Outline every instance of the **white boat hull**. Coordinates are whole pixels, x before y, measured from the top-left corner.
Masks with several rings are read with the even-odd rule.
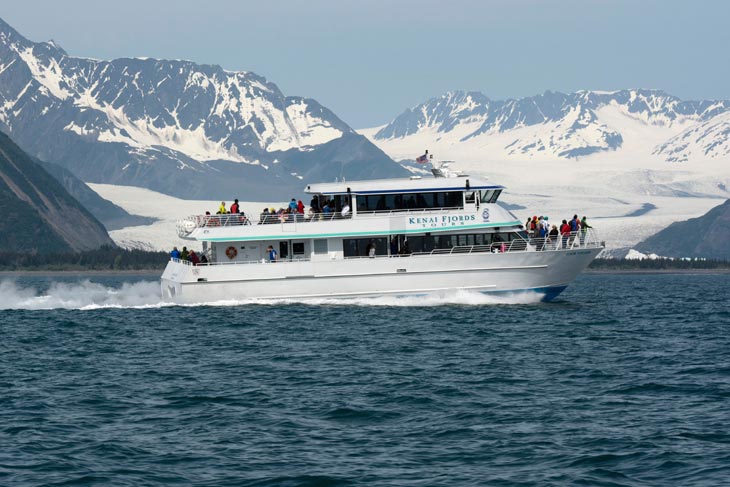
[[[370,296],[429,294],[455,290],[472,290],[487,293],[539,293],[544,301],[556,297],[592,260],[603,248],[593,247],[541,252],[536,251],[431,255],[415,255],[407,257],[386,257],[312,261],[196,266],[174,261],[169,262],[161,279],[162,294],[164,298],[187,303],[213,302],[222,300],[259,298],[268,299],[340,298]]]

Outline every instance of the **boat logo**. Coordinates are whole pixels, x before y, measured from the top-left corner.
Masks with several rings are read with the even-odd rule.
[[[490,217],[489,210],[490,209],[486,208],[482,211],[482,218],[484,222],[488,222]]]

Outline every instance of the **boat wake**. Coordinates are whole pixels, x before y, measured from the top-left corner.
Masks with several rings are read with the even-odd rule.
[[[165,304],[161,299],[159,281],[145,281],[133,283],[125,283],[118,287],[107,286],[87,280],[72,282],[64,282],[54,281],[46,288],[42,290],[32,287],[22,287],[12,280],[5,280],[0,283],[0,294],[3,298],[0,304],[0,309],[24,309],[31,310],[54,309],[81,309],[158,307]]]
[[[161,297],[159,281],[144,281],[132,283],[125,283],[118,287],[108,286],[86,280],[71,283],[67,282],[53,282],[45,289],[41,290],[31,287],[22,287],[12,280],[5,280],[0,283],[0,309],[38,310],[59,309],[93,310],[100,309],[137,309],[171,307],[226,306],[261,305],[267,306],[301,304],[315,306],[411,307],[429,307],[449,305],[459,305],[472,306],[538,303],[542,298],[542,294],[527,292],[493,295],[483,294],[475,291],[459,290],[415,296],[395,296],[343,298],[251,299],[229,299],[192,303],[183,303],[165,300]]]

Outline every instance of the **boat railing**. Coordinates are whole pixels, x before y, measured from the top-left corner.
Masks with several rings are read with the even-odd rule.
[[[360,259],[405,258],[413,256],[491,253],[533,252],[537,251],[544,252],[586,248],[597,248],[604,247],[605,243],[599,240],[596,232],[592,228],[585,231],[580,231],[556,237],[532,238],[528,240],[516,239],[509,241],[495,241],[489,244],[461,245],[448,248],[393,254],[377,254],[373,256],[352,256],[344,257],[344,260]],[[171,261],[191,266],[246,265],[272,263],[265,259],[241,261],[236,260],[193,264],[186,260],[171,257]],[[311,259],[298,257],[291,259],[284,259],[278,260],[273,264],[286,263],[298,263],[311,261]]]
[[[560,235],[556,235],[543,237],[533,237],[529,239],[529,243],[536,250],[543,251],[571,249],[583,247],[592,247],[592,248],[605,246],[605,244],[598,239],[598,235],[593,228],[583,230],[575,231]]]
[[[261,213],[257,220],[243,213],[237,214],[191,215],[177,222],[177,232],[179,237],[184,238],[197,228],[211,228],[239,226],[298,223],[310,223],[347,220],[353,218],[353,213],[340,211],[324,212],[316,213],[311,211],[306,214],[302,213]],[[464,211],[459,207],[446,207],[442,208],[408,209],[381,210],[358,212],[357,215],[370,216],[389,216],[395,214],[420,214],[432,211],[450,212],[455,210]]]

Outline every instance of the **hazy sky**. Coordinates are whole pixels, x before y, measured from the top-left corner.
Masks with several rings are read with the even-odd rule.
[[[113,2],[95,0],[3,1],[0,16],[31,41],[55,40],[71,55],[107,59],[136,56],[184,59],[220,65],[227,69],[253,71],[276,83],[285,94],[316,98],[356,129],[383,124],[405,109],[450,89],[478,90],[495,99],[528,96],[549,90],[570,91],[581,89],[609,90],[633,87],[658,88],[685,99],[730,98],[730,1],[616,0],[447,0],[312,0],[292,1],[260,0],[256,2],[232,0],[128,0]]]

